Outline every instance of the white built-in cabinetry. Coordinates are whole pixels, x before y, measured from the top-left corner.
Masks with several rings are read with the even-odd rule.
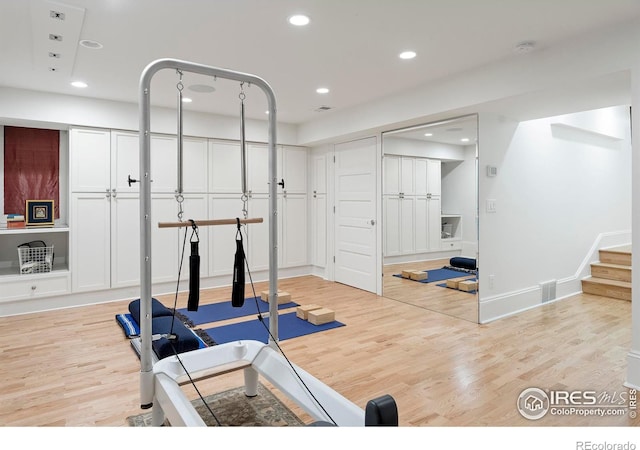
[[[72,128],[69,132],[69,226],[58,225],[51,229],[0,229],[0,302],[75,293],[82,293],[137,286],[140,282],[140,241],[139,150],[139,138],[136,132],[104,129]],[[264,223],[247,225],[245,249],[252,272],[267,271],[269,264],[269,206],[268,149],[265,144],[250,143],[247,147],[248,196],[246,206],[242,201],[240,144],[236,142],[186,136],[183,140],[183,220],[243,217],[243,205],[251,217],[262,217]],[[188,261],[191,228],[158,228],[155,224],[164,221],[177,221],[180,205],[177,200],[177,138],[170,135],[152,134],[151,141],[152,282],[156,284],[176,281],[186,230],[187,236],[185,261]],[[278,149],[277,181],[285,184],[277,187],[278,265],[284,269],[309,265],[308,237],[307,148],[280,145]],[[236,231],[235,227],[199,227],[201,266],[201,278],[232,275]],[[55,265],[50,273],[21,275],[17,266],[17,246],[37,238],[55,246]],[[187,263],[183,263],[182,279],[188,279]]]
[[[441,220],[440,216],[441,204],[441,162],[437,160],[410,156],[385,155],[383,174],[384,228],[383,243],[385,256],[396,256],[439,251],[441,247]]]

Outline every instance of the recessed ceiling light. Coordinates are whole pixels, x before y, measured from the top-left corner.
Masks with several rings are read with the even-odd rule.
[[[319,94],[325,94],[329,93],[329,89],[324,87],[323,87],[316,89],[316,91]]]
[[[191,103],[192,101],[192,99],[187,97],[183,97],[182,100],[183,103]]]
[[[412,51],[404,51],[398,55],[402,59],[412,59],[416,57],[416,52]]]
[[[289,23],[296,26],[305,26],[309,24],[310,23],[310,19],[308,16],[304,15],[293,15],[288,18]]]
[[[266,114],[268,115],[269,114],[269,110],[266,110],[265,113]]]
[[[79,41],[79,44],[84,47],[90,49],[99,49],[104,48],[102,44],[96,41],[87,39],[86,39]]]
[[[469,142],[469,139],[467,138],[462,138],[461,141],[464,142]]]
[[[424,136],[429,137],[434,135],[431,133],[425,133]]]
[[[74,81],[70,83],[72,84],[71,85],[77,88],[85,88],[89,86],[84,82],[82,81]]]

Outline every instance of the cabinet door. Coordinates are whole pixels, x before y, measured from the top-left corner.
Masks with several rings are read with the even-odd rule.
[[[138,180],[140,179],[139,166],[139,141],[138,134],[129,132],[113,131],[111,137],[111,165],[112,169],[111,182],[111,189],[118,193],[135,193],[139,192],[139,183],[133,183],[129,187],[128,177]]]
[[[104,192],[110,188],[110,132],[103,130],[79,129],[71,129],[69,133],[70,169],[70,183],[72,192]]]
[[[400,192],[406,195],[413,195],[415,192],[415,158],[407,157],[401,157],[401,177]]]
[[[74,193],[71,197],[71,220],[70,224],[71,248],[71,257],[72,292],[78,292],[105,289],[110,288],[110,204],[111,196],[107,193]]]
[[[177,164],[177,137],[169,136],[156,135],[151,137],[150,152],[151,150],[151,170],[150,174],[152,182],[151,187],[152,192],[157,193],[176,193],[178,185]],[[183,186],[186,175],[183,168]],[[184,145],[183,147],[183,156],[184,154]]]
[[[401,228],[400,235],[401,254],[410,254],[415,252],[415,198],[409,198],[404,198],[400,199],[400,224]]]
[[[139,196],[135,194],[116,194],[111,200],[111,287],[120,287],[136,285],[140,285],[140,222],[139,218],[140,204]]]
[[[401,230],[400,225],[400,198],[396,196],[384,196],[384,235],[383,239],[384,251],[384,256],[392,256],[399,255],[401,250],[400,243]]]
[[[426,196],[428,192],[428,184],[427,180],[428,176],[428,169],[427,171],[428,159],[419,158],[415,160],[415,195]]]
[[[217,226],[209,227],[209,234],[210,240],[208,248],[209,254],[209,276],[232,275],[236,248],[235,238],[237,227],[231,226]],[[226,219],[239,217],[242,218],[242,204],[240,200],[237,196],[220,195],[209,195],[209,217],[213,219]],[[231,277],[228,284],[231,284]]]
[[[428,160],[427,169],[427,191],[433,196],[441,196],[441,160]]]
[[[183,192],[188,193],[203,193],[207,192],[208,184],[207,176],[208,170],[208,158],[207,139],[185,138],[183,140]]]
[[[247,229],[248,237],[248,249],[245,247],[251,271],[265,270],[269,270],[269,257],[270,253],[269,240],[269,224],[270,220],[269,207],[269,198],[265,195],[252,195],[249,201],[249,217],[254,218],[263,218],[263,223],[253,224],[248,225]],[[279,250],[278,255],[278,266],[282,265],[282,250]],[[279,227],[278,242],[281,243],[281,227]],[[282,249],[282,244],[278,244],[278,248]],[[283,214],[278,207],[279,215]]]
[[[247,150],[248,178],[249,189],[252,193],[259,194],[267,194],[269,191],[269,177],[268,154],[268,149],[266,145],[249,144]],[[238,165],[237,173],[240,180],[240,165]]]
[[[432,197],[429,201],[428,227],[429,250],[436,251],[440,249],[441,245],[441,199]]]
[[[326,165],[327,157],[326,155],[317,155],[313,157],[312,164],[312,174],[313,178],[312,183],[312,189],[313,193],[318,194],[327,194],[327,169]]]
[[[327,229],[327,200],[325,194],[313,194],[312,200],[312,226],[311,228],[313,233],[312,240],[313,244],[312,257],[312,264],[319,267],[326,267]]]
[[[239,196],[242,191],[241,184],[241,157],[240,146],[238,142],[215,141],[210,141],[209,145],[210,163],[209,192],[217,194],[220,193],[237,193]]]
[[[173,222],[177,221],[177,203],[174,195],[170,195],[155,194],[151,200],[151,235],[152,243],[151,247],[152,255],[152,283],[174,281],[178,279],[179,257],[180,255],[178,250],[182,243],[182,238],[184,235],[185,228],[158,228],[158,222]]]
[[[400,173],[400,157],[392,155],[385,155],[383,161],[384,161],[383,180],[384,194],[393,195],[397,195],[401,192]]]
[[[282,197],[282,208],[281,221],[280,225],[282,229],[282,245],[281,245],[283,256],[282,262],[284,267],[291,267],[300,266],[308,264],[308,253],[307,249],[308,245],[307,232],[307,199],[306,195],[287,194]]]
[[[434,249],[429,246],[431,245],[430,240],[430,211],[429,207],[430,201],[426,196],[418,196],[415,200],[415,252],[418,253],[427,252]]]
[[[282,155],[280,162],[282,169],[281,173],[278,177],[278,181],[284,178],[285,184],[284,191],[291,193],[298,193],[302,194],[307,192],[307,148],[284,146],[282,149]]]

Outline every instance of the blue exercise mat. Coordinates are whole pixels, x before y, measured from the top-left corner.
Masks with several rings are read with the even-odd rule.
[[[462,277],[467,276],[471,276],[474,274],[464,271],[460,271],[444,268],[439,269],[427,270],[428,275],[427,279],[423,280],[411,280],[416,281],[423,283],[429,283],[436,282],[448,279]],[[393,276],[402,278],[402,274],[394,274]]]
[[[216,344],[220,344],[242,340],[256,340],[264,343],[268,343],[269,335],[264,325],[269,325],[269,319],[264,317],[264,324],[258,319],[202,330],[214,340]],[[279,316],[278,328],[280,341],[335,328],[345,326],[343,323],[336,321],[320,325],[315,325],[297,317],[296,313],[287,313]]]
[[[233,307],[230,301],[210,304],[200,305],[197,311],[188,311],[185,307],[176,311],[182,316],[181,320],[191,326],[247,316],[258,313],[256,306],[256,299],[258,305],[259,311],[263,313],[269,311],[269,304],[259,298],[251,297],[246,299],[242,307]],[[299,306],[294,302],[287,303],[278,305],[278,309],[284,309]]]

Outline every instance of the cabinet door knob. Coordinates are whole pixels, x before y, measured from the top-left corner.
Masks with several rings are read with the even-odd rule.
[[[32,285],[31,288],[31,290],[36,290],[37,285],[36,287],[36,285]]]

